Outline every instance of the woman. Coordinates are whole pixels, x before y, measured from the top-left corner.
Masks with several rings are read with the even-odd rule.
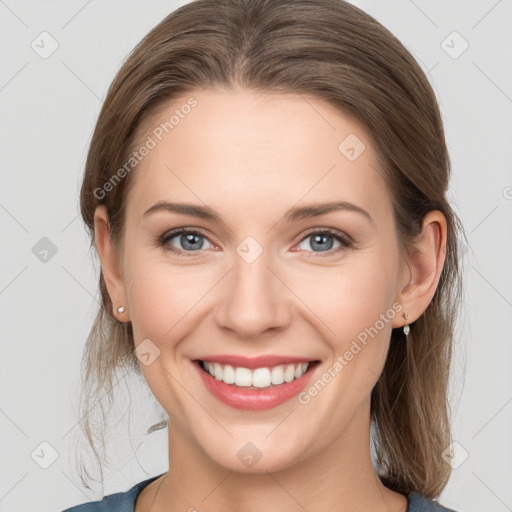
[[[151,512],[186,510],[389,511],[449,510],[435,502],[449,479],[450,428],[447,395],[453,328],[462,292],[456,242],[463,229],[446,198],[450,166],[438,104],[425,74],[402,44],[372,17],[343,0],[232,0],[225,2],[198,0],[176,10],[155,27],[131,53],[110,87],[91,142],[81,192],[81,211],[101,261],[102,304],[86,346],[83,427],[93,447],[92,404],[105,392],[111,394],[114,370],[127,366],[142,376],[168,417],[169,471],[97,502],[75,507],[69,511],[112,510]]]

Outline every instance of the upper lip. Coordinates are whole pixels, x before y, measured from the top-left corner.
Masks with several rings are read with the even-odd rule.
[[[223,364],[228,364],[237,367],[242,367],[250,369],[262,368],[263,367],[273,367],[286,364],[307,363],[317,361],[316,359],[311,359],[294,356],[274,355],[270,355],[254,357],[250,357],[233,355],[212,355],[210,356],[205,356],[199,359],[201,361]]]

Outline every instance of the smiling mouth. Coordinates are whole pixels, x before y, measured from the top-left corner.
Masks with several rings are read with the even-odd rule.
[[[237,388],[252,390],[267,389],[275,387],[298,380],[321,361],[316,360],[307,362],[291,363],[277,365],[270,367],[262,367],[251,369],[240,366],[200,360],[196,360],[196,362],[203,371],[217,380]]]

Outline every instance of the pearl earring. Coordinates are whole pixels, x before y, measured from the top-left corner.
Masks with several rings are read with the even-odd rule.
[[[408,336],[410,332],[410,327],[408,323],[407,324],[408,314],[406,313],[404,314],[405,318],[405,324],[403,328],[403,331],[406,336]]]
[[[124,312],[125,308],[122,306],[120,306],[117,310],[119,314],[121,314]]]

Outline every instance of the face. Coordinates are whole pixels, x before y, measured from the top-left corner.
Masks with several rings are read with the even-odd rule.
[[[210,460],[232,470],[250,472],[275,471],[314,456],[348,439],[357,445],[367,441],[370,394],[383,368],[393,327],[403,326],[403,313],[397,299],[410,274],[401,262],[394,224],[391,199],[379,175],[376,154],[368,135],[358,122],[317,99],[293,95],[261,94],[241,90],[197,92],[176,100],[153,120],[149,132],[155,144],[135,172],[127,198],[125,232],[121,266],[127,312],[134,328],[135,345],[148,354],[140,365],[148,386],[168,414],[175,433]],[[192,97],[197,101],[168,133],[152,132]],[[161,206],[165,202],[197,207],[196,211]],[[210,362],[215,377],[208,374],[199,361]],[[330,210],[310,207],[335,203],[339,206]],[[249,461],[261,457],[255,465]]]

